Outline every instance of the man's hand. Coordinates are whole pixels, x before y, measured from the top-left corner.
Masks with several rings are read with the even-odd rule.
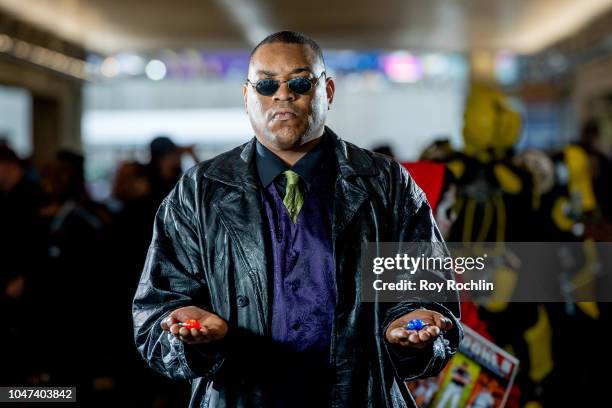
[[[229,330],[226,322],[222,318],[215,314],[193,306],[188,306],[173,311],[167,318],[162,321],[161,326],[163,330],[168,331],[185,343],[188,344],[203,344],[223,339]],[[181,327],[179,323],[183,323],[193,319],[199,321],[201,327],[200,329]]]
[[[419,309],[402,316],[391,323],[388,328],[385,334],[386,338],[389,343],[406,347],[413,347],[418,349],[422,349],[432,342],[440,335],[441,331],[446,331],[451,329],[453,325],[450,319],[437,312],[424,309]],[[426,327],[418,331],[406,329],[406,324],[412,319],[419,319],[428,324]]]

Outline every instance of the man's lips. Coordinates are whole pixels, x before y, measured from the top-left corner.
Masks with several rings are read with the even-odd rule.
[[[284,109],[278,109],[274,111],[273,112],[271,116],[271,120],[290,120],[297,117],[297,113],[294,111],[290,109],[282,108]]]

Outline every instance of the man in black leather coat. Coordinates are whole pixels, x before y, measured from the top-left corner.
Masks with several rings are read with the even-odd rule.
[[[245,106],[256,137],[245,144],[189,169],[163,202],[155,218],[154,233],[133,305],[135,340],[140,353],[152,368],[170,378],[190,380],[192,386],[191,407],[331,406],[336,407],[410,407],[415,405],[404,382],[437,374],[457,348],[462,336],[457,295],[451,292],[443,303],[418,300],[393,303],[362,302],[359,290],[364,271],[362,242],[442,242],[425,196],[404,169],[394,161],[345,142],[325,126],[326,114],[333,100],[335,84],[326,74],[321,50],[314,41],[296,32],[279,32],[268,37],[253,50],[243,94]],[[300,170],[315,150],[327,154],[333,169],[322,175],[323,166],[310,171],[311,178],[299,182],[307,199],[320,180],[330,175],[332,188],[329,203],[331,217],[322,228],[330,234],[308,236],[316,241],[329,237],[321,248],[332,248],[332,265],[335,296],[332,307],[322,310],[332,317],[324,364],[309,372],[306,367],[312,368],[310,355],[274,340],[272,323],[279,321],[271,304],[276,301],[277,258],[272,256],[272,247],[291,237],[273,238],[278,220],[268,217],[265,191],[291,193],[289,184],[278,183],[278,177],[265,185],[264,174],[274,164],[304,175]],[[404,329],[410,319],[421,319],[430,325],[417,332]],[[308,269],[315,257],[298,259],[313,277],[321,271]],[[310,226],[295,219],[289,228]],[[199,327],[184,327],[188,320],[196,320]],[[304,200],[292,196],[299,210]]]

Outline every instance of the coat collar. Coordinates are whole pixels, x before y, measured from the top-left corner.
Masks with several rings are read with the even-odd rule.
[[[250,141],[232,150],[213,161],[208,169],[204,172],[204,176],[229,185],[249,190],[256,190],[258,185],[255,161],[256,140],[254,136]],[[356,176],[371,176],[376,175],[373,160],[364,150],[341,140],[330,128],[324,127],[330,138],[331,142],[338,165],[338,170],[341,177],[345,179]]]

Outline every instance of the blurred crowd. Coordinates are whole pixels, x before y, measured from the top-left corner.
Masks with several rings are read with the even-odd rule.
[[[419,162],[403,163],[428,196],[439,229],[448,242],[473,243],[482,242],[493,243],[498,257],[490,278],[496,283],[496,301],[474,303],[467,299],[462,301],[462,322],[517,357],[520,362],[518,375],[506,407],[598,406],[606,397],[612,355],[607,351],[606,340],[597,334],[612,322],[610,264],[610,247],[600,244],[612,241],[612,162],[605,152],[605,143],[597,121],[591,120],[584,123],[574,142],[550,152],[529,149],[518,152],[514,149],[522,130],[522,118],[504,94],[487,86],[473,84],[466,102],[463,133],[464,146],[461,151],[454,150],[447,139],[436,140],[423,151]],[[547,291],[556,294],[540,302],[511,302],[512,295],[531,285],[541,284],[539,278],[553,278]],[[550,243],[555,259],[538,260],[521,253],[511,242]],[[376,151],[394,157],[390,146],[380,146]]]
[[[195,157],[192,149],[177,146],[167,137],[157,137],[150,144],[150,163],[124,162],[117,169],[111,202],[101,203],[93,201],[88,194],[84,172],[84,156],[63,149],[38,173],[5,144],[0,144],[0,247],[2,252],[1,295],[0,315],[3,322],[0,332],[8,354],[0,374],[0,385],[72,385],[78,387],[78,398],[102,406],[121,402],[126,406],[168,406],[187,405],[185,385],[165,380],[148,369],[138,355],[132,339],[131,305],[152,233],[152,221],[159,205],[181,175],[181,158],[184,153]]]
[[[134,161],[121,163],[116,172],[111,202],[95,203],[88,194],[84,174],[84,156],[63,149],[38,173],[4,144],[0,144],[0,246],[2,254],[0,329],[8,355],[0,374],[1,385],[77,385],[80,396],[104,406],[111,402],[120,406],[187,406],[188,384],[170,382],[152,373],[138,356],[132,340],[130,307],[151,237],[153,217],[160,203],[181,175],[181,157],[187,153],[197,162],[192,148],[180,148],[167,137],[157,137],[150,143],[150,163],[144,164]],[[404,163],[419,184],[423,183],[439,227],[446,239],[455,242],[612,242],[612,191],[607,187],[612,177],[612,163],[600,145],[601,137],[596,121],[586,122],[576,142],[551,153],[528,149],[519,153],[513,150],[521,130],[521,119],[502,94],[492,89],[474,86],[467,101],[463,134],[466,147],[455,151],[447,140],[436,140],[422,154],[419,163]],[[466,302],[463,306],[464,323],[520,358],[520,373],[507,406],[586,406],[606,391],[607,368],[611,361],[600,334],[610,320],[609,307],[604,303],[568,301],[564,303],[512,303],[480,306]],[[518,268],[510,262],[503,266],[506,276]],[[393,157],[390,146],[382,146],[375,150]]]

